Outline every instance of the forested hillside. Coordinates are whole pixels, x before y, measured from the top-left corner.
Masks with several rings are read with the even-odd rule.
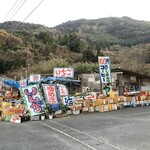
[[[105,55],[110,56],[111,60],[112,67],[120,67],[131,70],[146,74],[150,74],[149,64],[150,62],[150,22],[139,21],[128,17],[119,18],[113,17],[105,18],[92,20],[88,20],[82,19],[74,21],[69,21],[52,28],[41,25],[27,23],[23,23],[14,21],[0,24],[0,74],[5,74],[11,77],[17,76],[17,78],[24,76],[26,71],[29,73],[33,73],[52,74],[54,67],[73,67],[76,74],[84,72],[89,72],[93,70],[98,70],[97,57]]]
[[[65,34],[74,32],[83,37],[88,41],[99,46],[104,48],[107,47],[111,46],[115,44],[118,44],[122,46],[132,46],[141,43],[149,43],[150,41],[150,22],[147,22],[135,20],[128,17],[124,17],[120,18],[111,17],[109,18],[105,18],[93,20],[87,20],[83,19],[74,21],[70,21],[55,27],[58,30],[62,33]]]

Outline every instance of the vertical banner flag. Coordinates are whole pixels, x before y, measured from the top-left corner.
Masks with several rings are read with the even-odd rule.
[[[54,73],[54,77],[58,77],[69,78],[73,78],[74,76],[74,69],[72,68],[54,68],[54,72],[52,73]]]
[[[43,85],[44,94],[45,98],[47,102],[47,103],[52,104],[57,104],[58,103],[57,99],[56,86],[53,84],[43,84],[42,87]]]
[[[110,66],[110,61],[109,57],[98,57],[99,69],[100,73],[101,83],[104,84],[111,83],[111,79]]]
[[[45,104],[38,84],[34,84],[36,85],[32,85],[20,88],[21,93],[23,98],[26,102],[27,106],[30,111],[31,116],[38,115],[43,113]]]
[[[41,75],[39,74],[34,74],[30,75],[30,82],[35,83],[40,81],[41,77]]]

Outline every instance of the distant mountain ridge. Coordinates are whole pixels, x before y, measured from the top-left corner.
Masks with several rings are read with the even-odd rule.
[[[142,43],[150,43],[150,22],[146,21],[141,21],[137,20],[127,17],[117,18],[119,17],[110,17],[106,18],[94,19],[87,20],[89,19],[81,19],[73,21],[69,21],[52,28],[51,28],[38,24],[22,23],[20,27],[18,29],[17,27],[21,22],[14,21],[10,21],[2,23],[0,23],[0,28],[11,32],[12,31],[25,31],[23,30],[30,32],[39,32],[48,30],[53,31],[58,33],[58,32],[63,35],[71,33],[75,33],[76,34],[80,37],[84,39],[91,44],[95,44],[99,47],[107,47],[112,46],[117,44],[123,46],[129,46],[129,47]]]
[[[146,21],[142,21],[131,19],[133,18],[125,17],[120,18],[114,17],[108,17],[110,18],[105,18],[90,20],[82,19],[73,21],[69,21],[65,23],[59,25],[54,28],[63,34],[67,34],[73,32],[74,32],[83,37],[94,43],[101,45],[104,47],[112,45],[117,44],[124,46],[132,46],[141,43],[149,43],[150,41],[150,22]]]
[[[15,30],[19,25],[21,26],[17,29],[20,30],[26,30],[37,29],[45,26],[38,24],[27,23],[23,23],[19,21],[7,21],[3,23],[0,23],[0,28],[2,29]]]

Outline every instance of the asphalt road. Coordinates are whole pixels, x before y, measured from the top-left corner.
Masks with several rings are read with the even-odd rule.
[[[124,108],[126,109],[116,111],[101,113],[96,112],[92,113],[84,113],[77,115],[71,115],[67,117],[50,120],[38,121],[31,121],[25,122],[18,124],[7,122],[0,122],[0,150],[115,150],[119,149],[124,150],[149,150],[150,148],[150,112],[150,106],[144,106],[146,107],[128,108]]]

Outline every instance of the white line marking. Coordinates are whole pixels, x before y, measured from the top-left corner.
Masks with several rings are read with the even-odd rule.
[[[142,113],[138,113],[130,114],[130,116],[139,115],[150,114],[150,112],[140,112]]]
[[[83,134],[89,137],[91,137],[91,138],[101,142],[104,144],[105,144],[113,148],[120,150],[120,148],[108,143],[109,142],[104,141],[100,139],[95,138],[95,137],[88,134],[79,130],[75,129],[65,125],[58,123],[54,121],[51,121],[51,122],[59,125],[70,129]]]
[[[49,128],[50,128],[60,133],[66,135],[64,136],[68,136],[68,137],[73,139],[74,140],[86,146],[87,147],[91,148],[93,150],[97,150],[97,149],[85,143],[70,135],[66,133],[55,128],[51,126],[40,122],[40,124],[41,124],[48,127]]]

